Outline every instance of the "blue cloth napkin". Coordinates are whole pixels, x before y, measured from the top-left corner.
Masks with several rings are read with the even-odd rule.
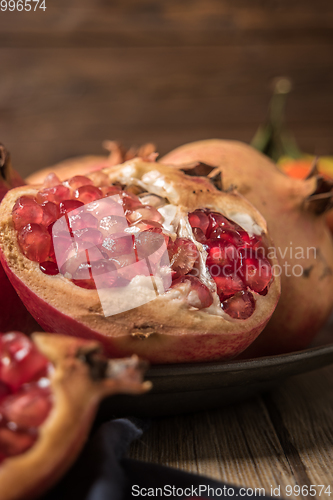
[[[138,498],[151,498],[188,499],[197,497],[208,498],[230,498],[232,489],[235,497],[249,498],[251,497],[240,493],[239,488],[203,477],[167,467],[124,458],[131,442],[140,437],[147,426],[147,421],[121,418],[105,423],[92,435],[75,464],[53,489],[43,496],[43,500],[134,500]]]

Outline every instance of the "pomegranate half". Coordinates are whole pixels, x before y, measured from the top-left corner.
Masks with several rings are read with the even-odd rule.
[[[142,382],[144,365],[135,358],[108,361],[102,353],[98,343],[64,336],[36,333],[32,335],[32,340],[18,331],[0,335],[0,488],[2,500],[26,500],[35,498],[56,482],[74,461],[84,444],[90,429],[99,401],[106,396],[121,393],[139,394],[148,390],[151,386],[150,382]]]
[[[0,237],[1,259],[8,276],[27,308],[45,330],[100,340],[110,356],[122,357],[135,353],[153,363],[191,362],[230,358],[242,352],[259,335],[275,309],[280,293],[280,281],[273,275],[277,260],[266,255],[272,245],[267,234],[265,221],[253,206],[235,192],[221,192],[208,180],[202,177],[193,177],[153,162],[137,159],[84,176],[75,176],[62,184],[53,173],[47,177],[43,186],[29,186],[16,189],[7,194],[1,205]]]
[[[325,221],[326,211],[331,207],[333,193],[332,186],[314,171],[307,179],[294,179],[284,174],[266,157],[248,145],[235,141],[213,139],[186,144],[172,151],[160,160],[163,164],[174,165],[181,169],[185,163],[190,167],[193,162],[203,162],[218,168],[211,169],[211,175],[221,172],[224,189],[234,186],[263,214],[276,247],[282,273],[281,278],[282,291],[280,300],[272,318],[263,332],[245,354],[249,357],[253,356],[282,353],[306,348],[327,320],[333,307],[333,249],[332,238]]]

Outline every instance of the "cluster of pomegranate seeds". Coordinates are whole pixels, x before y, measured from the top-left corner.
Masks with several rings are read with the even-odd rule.
[[[19,455],[31,447],[38,437],[38,427],[44,422],[52,407],[51,393],[48,384],[47,374],[49,362],[37,349],[28,337],[19,332],[11,332],[6,334],[0,334],[0,462],[7,457]]]
[[[163,266],[171,268],[172,287],[180,286],[188,291],[186,298],[188,304],[199,309],[209,307],[213,301],[213,295],[200,279],[199,251],[195,242],[187,238],[178,237],[174,240],[163,227],[164,218],[158,209],[167,202],[156,195],[145,192],[139,187],[134,185],[124,186],[119,184],[109,185],[108,176],[101,172],[94,181],[84,176],[75,176],[62,184],[55,174],[50,174],[45,180],[43,188],[33,197],[23,196],[17,200],[13,208],[13,223],[18,235],[19,246],[27,258],[40,264],[41,271],[50,276],[61,274],[81,288],[92,289],[125,286],[137,275],[152,275]],[[233,318],[246,319],[253,314],[255,307],[253,292],[266,295],[272,279],[272,270],[270,264],[261,251],[262,242],[260,237],[250,235],[238,225],[220,214],[206,209],[191,212],[188,217],[196,241],[202,244],[207,253],[206,266],[215,282],[222,309]]]
[[[189,216],[189,221],[196,239],[204,246],[207,253],[206,265],[210,274],[215,281],[222,308],[227,314],[236,319],[247,319],[252,315],[255,309],[255,301],[252,292],[266,295],[272,279],[272,268],[264,253],[265,249],[261,238],[255,235],[251,236],[238,225],[220,214],[203,209],[192,212]]]

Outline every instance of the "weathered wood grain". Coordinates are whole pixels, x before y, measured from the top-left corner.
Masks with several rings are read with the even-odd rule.
[[[329,71],[332,59],[330,46],[317,44],[308,46],[298,45],[291,47],[281,44],[269,48],[258,45],[245,47],[202,47],[107,49],[0,49],[0,66],[6,68],[0,80],[0,138],[12,152],[14,161],[24,175],[70,156],[87,153],[100,154],[103,139],[121,139],[127,144],[154,141],[162,154],[183,142],[215,136],[249,141],[260,123],[265,119],[273,78],[285,73],[293,79],[295,89],[288,106],[288,117],[291,128],[305,151],[326,154],[332,152],[333,112],[333,72]]]
[[[175,0],[157,2],[153,0],[98,1],[94,0],[46,0],[47,11],[38,10],[34,12],[12,12],[0,13],[0,40],[2,45],[26,47],[30,46],[39,47],[43,37],[43,46],[93,46],[97,47],[142,46],[162,45],[166,46],[193,45],[245,44],[256,42],[273,43],[282,39],[298,43],[301,38],[303,42],[319,41],[332,41],[333,8],[330,0],[317,0],[316,6],[308,0],[291,0],[287,2],[283,0],[277,0],[265,3],[260,0],[248,2],[241,0],[204,0]]]
[[[140,440],[132,445],[130,456],[137,459],[167,465],[238,485],[254,488],[264,488],[269,495],[271,487],[281,486],[281,495],[286,498],[286,485],[308,486],[323,484],[332,488],[333,466],[333,433],[332,429],[333,411],[333,368],[329,367],[321,370],[292,378],[270,393],[237,405],[210,412],[154,420],[151,427]],[[331,498],[328,494],[323,494],[319,498]],[[289,498],[298,498],[296,493]]]
[[[153,0],[117,0],[110,2],[103,0],[46,0],[47,11],[25,12],[0,12],[0,138],[12,152],[14,161],[24,175],[70,156],[101,153],[101,142],[106,138],[123,140],[127,146],[153,140],[162,154],[183,142],[215,136],[249,141],[265,117],[273,80],[277,76],[286,75],[292,78],[294,86],[287,113],[288,121],[301,147],[306,151],[318,154],[333,153],[333,60],[333,3],[328,0],[317,0],[316,4],[309,0],[275,0],[270,2],[237,0],[174,0],[157,2]]]

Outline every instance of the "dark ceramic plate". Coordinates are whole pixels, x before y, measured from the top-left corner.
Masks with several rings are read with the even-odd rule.
[[[215,362],[195,364],[161,365],[151,367],[147,373],[146,378],[152,381],[153,385],[152,391],[140,397],[132,396],[118,396],[105,400],[100,409],[100,417],[109,418],[113,416],[131,415],[136,416],[164,416],[217,408],[242,400],[272,387],[285,378],[325,366],[333,362],[333,317],[318,337],[315,346],[305,350],[282,355],[230,362]]]

